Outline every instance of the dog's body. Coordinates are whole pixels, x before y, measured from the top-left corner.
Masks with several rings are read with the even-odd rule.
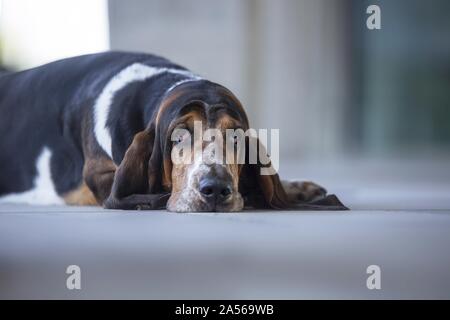
[[[205,193],[198,194],[199,182],[194,186],[192,168],[174,166],[167,157],[173,147],[169,137],[181,118],[185,127],[195,119],[202,121],[207,126],[224,128],[232,123],[244,129],[248,128],[248,120],[238,100],[224,87],[201,78],[186,69],[158,56],[146,54],[108,52],[65,59],[25,71],[0,75],[0,201],[42,203],[63,203],[83,205],[103,205],[108,208],[134,209],[139,208],[163,208],[169,199],[169,209],[176,211],[204,211],[214,210],[233,211],[242,209],[247,192],[243,191],[245,183],[262,196],[265,207],[284,207],[288,201],[302,198],[305,202],[325,195],[325,190],[312,183],[289,183],[282,187],[277,175],[250,182],[245,177],[251,169],[242,166],[225,170],[229,183],[226,200],[221,208],[214,195],[214,205],[207,205]],[[185,204],[190,201],[188,190],[196,197],[196,205]]]
[[[41,155],[41,169],[46,169],[47,165],[46,161],[51,158],[50,171],[55,190],[60,199],[35,198],[31,201],[62,202],[64,197],[82,184],[86,145],[96,140],[94,127],[95,105],[108,83],[123,70],[136,63],[157,68],[167,68],[182,69],[166,60],[155,56],[112,52],[66,59],[22,72],[9,74],[0,78],[0,138],[0,195],[25,192],[35,187],[34,181],[38,173],[36,168]],[[160,98],[173,83],[183,78],[183,76],[164,73],[149,78],[145,81],[139,81],[145,76],[137,74],[124,75],[119,81],[124,84],[124,88],[112,88],[113,98],[105,102],[107,110],[98,110],[109,113],[101,116],[108,117],[109,132],[114,143],[104,151],[100,144],[92,143],[90,152],[112,159],[115,164],[120,164],[126,150],[133,139],[134,134],[144,129],[157,109]],[[138,89],[144,85],[146,90]],[[143,74],[147,70],[141,68]],[[99,135],[98,139],[106,139]],[[48,172],[41,173],[48,176]]]

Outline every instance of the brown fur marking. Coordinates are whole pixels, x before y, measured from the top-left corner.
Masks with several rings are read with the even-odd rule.
[[[92,192],[86,184],[84,181],[78,188],[73,190],[69,192],[64,195],[63,196],[65,203],[69,205],[88,206],[97,206],[99,205]]]

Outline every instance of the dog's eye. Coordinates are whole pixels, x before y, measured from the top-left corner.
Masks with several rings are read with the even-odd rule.
[[[178,135],[174,141],[174,144],[177,144],[182,142],[183,141],[183,137],[182,135]]]
[[[229,136],[231,137],[227,138],[227,144],[228,142],[231,143],[231,142],[235,145],[237,145],[239,141],[239,139],[237,135],[232,135],[234,136]]]
[[[231,146],[231,143],[236,146],[237,145],[240,143],[244,142],[242,134],[239,132],[236,131],[238,130],[242,130],[238,128],[239,129],[230,129],[232,131],[228,131],[229,129],[227,129],[226,137],[227,141]]]
[[[190,141],[191,134],[190,133],[187,129],[181,128],[177,128],[172,132],[171,137],[172,144],[173,146],[181,143],[189,143]]]

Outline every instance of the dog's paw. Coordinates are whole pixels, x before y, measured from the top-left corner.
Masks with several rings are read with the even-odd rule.
[[[282,181],[282,184],[286,192],[289,201],[294,202],[310,202],[315,201],[321,199],[325,197],[327,193],[326,189],[320,186],[315,183],[308,181]]]

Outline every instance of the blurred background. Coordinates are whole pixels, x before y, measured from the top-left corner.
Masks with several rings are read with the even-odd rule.
[[[441,152],[450,147],[450,2],[443,0],[400,0],[394,1],[328,0],[238,0],[220,1],[198,0],[187,1],[179,0],[93,0],[1,0],[1,58],[4,65],[16,69],[27,68],[60,58],[111,49],[148,52],[160,54],[228,87],[237,94],[247,109],[254,127],[281,128],[282,154],[295,157],[332,155],[351,152],[364,153]],[[378,4],[382,11],[382,30],[366,29],[366,8],[371,4]]]
[[[413,173],[430,177],[430,185],[443,180],[449,181],[450,113],[450,2],[446,0],[370,0],[233,0],[221,1],[199,0],[64,0],[0,0],[0,60],[5,67],[19,70],[60,58],[111,49],[157,53],[189,68],[209,79],[227,86],[240,98],[248,112],[253,128],[280,128],[281,172],[291,172],[300,160],[305,165],[314,163],[316,169],[306,169],[298,174],[313,178],[322,174],[325,179],[339,170],[343,178],[351,175],[359,165],[361,174],[376,173],[376,178],[403,170],[402,182]],[[381,7],[381,30],[368,30],[366,9],[372,3]]]

